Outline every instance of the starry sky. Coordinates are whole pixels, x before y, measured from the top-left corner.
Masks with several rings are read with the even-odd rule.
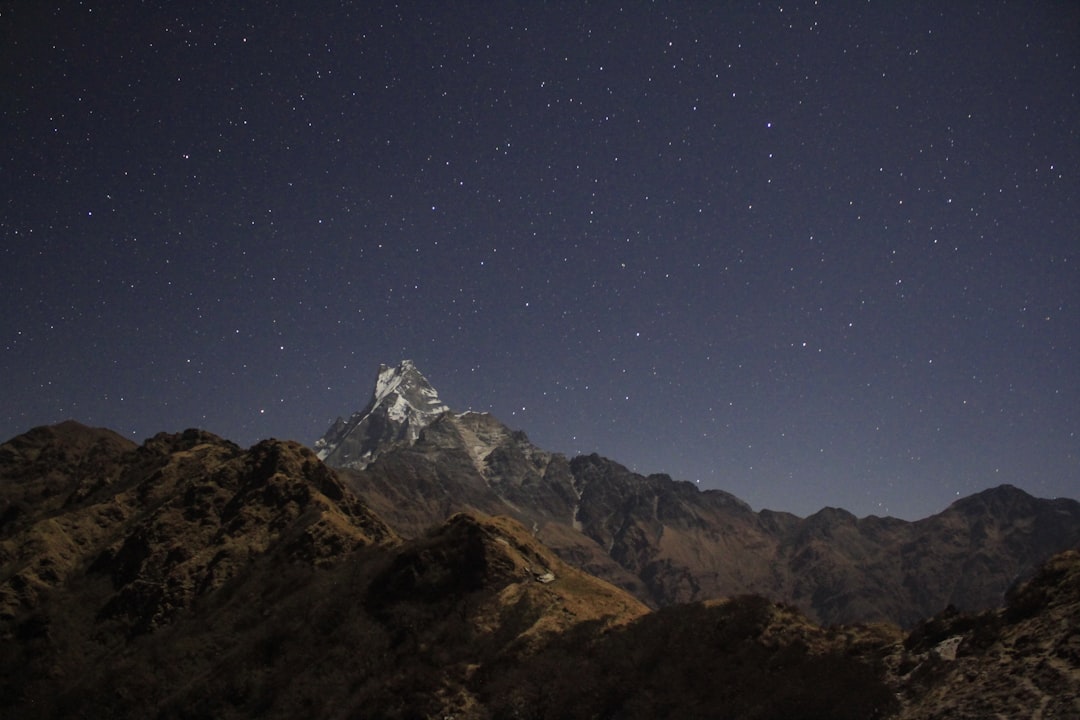
[[[266,436],[314,442],[336,417],[360,409],[370,397],[379,365],[412,358],[453,409],[487,410],[549,451],[604,454],[644,473],[657,472],[733,493],[753,505],[807,515],[826,505],[915,520],[941,510],[958,497],[1007,482],[1042,497],[1080,497],[1080,5],[1074,2],[654,2],[400,3],[281,0],[273,3],[29,2],[0,4],[0,436],[71,418],[143,439],[197,425],[247,446]]]

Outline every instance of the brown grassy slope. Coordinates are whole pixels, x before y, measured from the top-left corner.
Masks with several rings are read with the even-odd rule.
[[[259,558],[272,553],[291,563],[314,566],[361,546],[392,541],[395,535],[365,508],[310,451],[297,444],[266,441],[247,451],[200,430],[156,437],[137,448],[99,431],[67,423],[57,428],[36,430],[0,446],[6,511],[17,506],[0,534],[0,636],[3,643],[3,696],[29,703],[55,695],[58,684],[87,672],[101,658],[125,646],[128,638],[160,629],[191,609],[198,599],[221,588]]]
[[[17,712],[45,708],[40,717],[64,717],[74,713],[95,717],[440,717],[451,714],[487,717],[476,696],[474,678],[482,667],[514,666],[539,652],[552,637],[586,621],[601,629],[639,616],[647,610],[627,594],[564,565],[514,521],[460,515],[427,536],[407,544],[364,546],[320,566],[294,561],[285,547],[257,556],[231,580],[197,598],[190,607],[142,635],[116,635],[112,622],[85,618],[92,637],[65,648],[72,653],[99,647],[98,660],[42,678],[20,678],[21,683],[37,681],[37,690],[11,709]],[[80,629],[71,621],[64,631]]]
[[[567,565],[540,540],[551,527],[464,513],[407,542],[401,541],[305,447],[269,440],[246,450],[201,431],[156,436],[138,448],[107,432],[66,424],[60,429],[40,429],[0,446],[1,547],[0,717],[196,718],[327,717],[589,718],[593,717],[884,718],[899,710],[904,718],[1003,716],[1069,717],[1077,715],[1080,554],[1061,555],[1012,595],[1008,610],[974,615],[950,613],[921,624],[903,646],[899,632],[884,626],[819,627],[796,610],[755,597],[675,606],[651,614],[627,593]],[[629,553],[637,533],[658,530],[663,554],[687,558],[691,538],[710,536],[708,513],[665,484],[655,493],[643,477],[639,496],[625,496],[619,506],[640,524],[601,514],[586,520]],[[1021,493],[982,495],[947,532],[958,542],[970,526],[990,541],[1024,546],[1035,525],[995,525],[996,503],[1027,502]],[[847,534],[889,536],[894,526],[859,528],[848,515],[833,511],[804,524],[762,513],[762,528],[806,532],[806,546],[825,552],[830,537]],[[525,476],[514,498],[544,491],[533,486],[551,464]],[[644,554],[646,569],[664,558]]]
[[[627,594],[566,565],[514,521],[461,515],[406,546],[308,450],[296,443],[266,441],[246,450],[201,431],[159,435],[138,447],[89,428],[68,424],[23,435],[0,448],[4,474],[0,479],[10,511],[2,536],[0,644],[0,715],[48,717],[231,717],[323,715],[348,707],[379,707],[383,716],[414,712],[400,704],[414,689],[440,708],[475,705],[465,680],[492,658],[525,656],[551,635],[581,622],[626,622],[647,610]]]
[[[883,626],[824,630],[791,608],[771,603],[757,596],[744,596],[730,600],[670,606],[627,625],[600,632],[586,625],[570,630],[519,667],[498,667],[485,678],[481,695],[491,717],[566,718],[754,718],[759,720],[789,718],[871,719],[888,717],[896,705],[880,660],[884,648],[897,641],[898,633]]]
[[[72,420],[50,427],[39,427],[0,445],[0,623],[10,623],[19,611],[36,603],[42,592],[61,583],[85,559],[87,546],[101,541],[114,523],[124,517],[125,509],[111,500],[126,482],[126,473],[137,446],[109,430],[86,427]]]
[[[1080,552],[1073,550],[1057,555],[1043,565],[1033,579],[1011,591],[1006,608],[976,614],[947,611],[917,626],[906,643],[904,654],[896,659],[899,688],[905,700],[902,720],[926,720],[945,717],[1080,718]]]

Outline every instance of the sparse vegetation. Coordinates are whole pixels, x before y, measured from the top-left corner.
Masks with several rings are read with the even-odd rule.
[[[1005,713],[1035,702],[1059,717],[1077,716],[1079,635],[1061,629],[1080,627],[1080,554],[1061,554],[1009,596],[1009,609],[975,614],[949,610],[917,625],[902,644],[899,630],[883,625],[819,626],[793,607],[753,595],[670,606],[651,612],[627,592],[567,565],[517,521],[462,513],[408,543],[400,539],[302,446],[267,441],[246,452],[203,433],[156,437],[139,449],[100,434],[57,453],[47,433],[18,445],[25,461],[0,447],[0,479],[20,509],[1,530],[0,602],[0,717],[223,718],[353,717],[358,718],[665,718],[925,718],[936,705]],[[26,499],[29,486],[38,493],[42,458],[63,458],[51,473],[42,511]],[[93,467],[93,490],[64,473]]]

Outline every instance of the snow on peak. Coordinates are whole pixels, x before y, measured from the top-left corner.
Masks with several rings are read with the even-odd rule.
[[[381,406],[389,399],[389,408],[393,408],[395,413],[403,413],[407,415],[438,415],[449,410],[440,400],[437,392],[415,366],[411,360],[404,360],[395,368],[381,365],[369,411]]]
[[[449,408],[441,402],[437,392],[410,360],[403,360],[397,367],[381,365],[372,396],[364,410],[354,413],[348,420],[335,422],[315,445],[319,457],[329,463],[344,466],[365,467],[388,443],[415,442],[421,430]]]
[[[404,360],[396,369],[381,364],[371,404],[373,407],[378,405],[403,382],[405,374],[409,371],[415,371],[415,367],[411,360]]]

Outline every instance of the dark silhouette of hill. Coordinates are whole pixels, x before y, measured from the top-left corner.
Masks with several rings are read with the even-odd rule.
[[[512,520],[460,516],[405,544],[308,449],[293,442],[264,441],[247,450],[202,431],[158,435],[138,447],[104,431],[67,423],[54,428],[39,428],[0,446],[0,480],[6,520],[0,538],[0,712],[5,717],[196,717],[329,715],[351,706],[380,708],[373,715],[389,717],[420,687],[437,703],[458,703],[450,689],[463,682],[479,659],[526,652],[544,637],[577,622],[622,623],[647,611],[628,594],[564,564]]]

